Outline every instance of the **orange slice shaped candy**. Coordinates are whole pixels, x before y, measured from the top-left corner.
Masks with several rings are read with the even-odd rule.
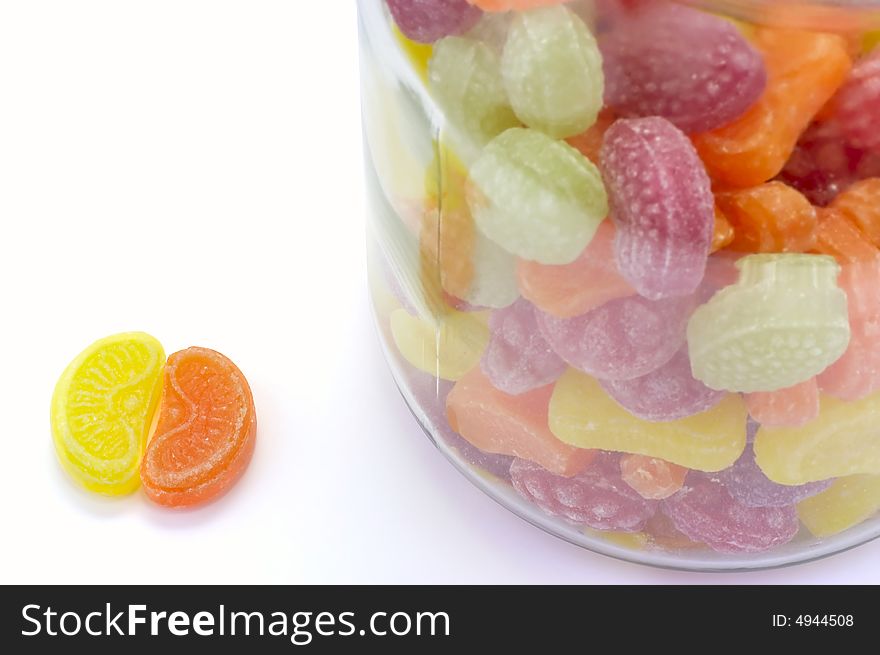
[[[194,347],[169,356],[164,372],[164,382],[155,434],[149,442],[141,466],[141,480],[148,497],[158,504],[170,507],[182,507],[200,505],[211,501],[223,494],[240,478],[252,457],[256,434],[256,415],[251,391],[243,374],[228,358],[212,350]]]

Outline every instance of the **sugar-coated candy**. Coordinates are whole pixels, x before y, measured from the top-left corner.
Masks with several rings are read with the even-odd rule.
[[[732,244],[735,238],[735,232],[733,227],[725,214],[721,211],[716,201],[714,212],[713,232],[710,251],[714,253]]]
[[[707,544],[711,549],[721,553],[737,553],[760,552],[790,542],[798,532],[799,522],[793,506],[751,508],[739,503],[721,484],[700,473],[690,473],[682,490],[663,502],[663,510],[672,520],[676,528],[691,539]]]
[[[798,517],[811,533],[817,537],[826,537],[836,534],[856,525],[876,515],[880,509],[880,475],[856,475],[838,479],[826,491],[798,503],[797,508]]]
[[[876,393],[861,400],[846,402],[827,396],[820,397],[820,412],[818,418],[804,426],[791,428],[768,428],[763,426],[758,430],[754,445],[756,461],[768,478],[781,484],[796,485],[856,474],[880,475],[880,441],[877,437],[877,427],[880,423],[880,393]]]
[[[476,6],[488,12],[524,11],[536,8],[560,5],[570,0],[466,0],[471,4]]]
[[[517,14],[513,19],[502,56],[502,73],[510,101],[517,115],[524,124],[558,138],[564,138],[581,133],[594,123],[601,107],[604,92],[601,56],[595,38],[579,16],[564,6],[556,6],[536,9]]]
[[[787,388],[769,392],[757,392],[746,394],[746,403],[750,414],[755,420],[768,427],[796,427],[807,424],[819,415],[819,391],[816,377],[808,380]]]
[[[724,392],[711,389],[692,376],[690,361],[685,348],[681,348],[671,360],[659,368],[640,377],[628,380],[600,380],[603,389],[621,406],[636,417],[651,421],[668,421],[683,418],[708,410],[724,398]]]
[[[826,206],[844,189],[858,180],[880,176],[880,153],[858,148],[843,141],[834,123],[825,122],[814,124],[803,134],[778,178],[801,192],[815,205]]]
[[[398,351],[412,366],[433,376],[448,380],[457,380],[478,365],[489,339],[486,315],[482,313],[466,313],[453,310],[431,321],[410,314],[404,309],[398,309],[390,315],[391,334]]]
[[[622,479],[632,488],[644,498],[654,500],[661,500],[667,498],[677,492],[683,485],[688,472],[686,468],[661,459],[634,454],[627,454],[620,457],[620,468]]]
[[[644,533],[647,539],[647,547],[655,550],[672,551],[690,550],[704,548],[703,544],[689,538],[676,528],[672,520],[663,511],[659,511],[645,524]]]
[[[714,204],[709,178],[693,146],[683,133],[665,119],[650,116],[649,118],[617,120],[605,134],[601,154],[601,161],[614,221],[617,227],[616,258],[621,274],[642,295],[651,299],[688,295],[696,290],[702,280],[713,236]]]
[[[880,250],[869,241],[865,236],[841,211],[830,207],[820,209],[818,213],[819,217],[819,222],[814,235],[814,250],[819,253],[833,256],[843,267],[842,278],[851,264],[874,261],[880,259]]]
[[[446,36],[461,34],[474,26],[481,16],[481,11],[465,0],[385,0],[398,27],[407,38],[420,43],[432,43]]]
[[[491,48],[500,56],[505,45],[514,14],[511,12],[503,13],[484,13],[481,18],[472,29],[467,32],[464,36],[483,42]]]
[[[555,385],[549,408],[549,423],[551,431],[563,442],[582,448],[592,448],[644,455],[659,458],[692,469],[707,471],[718,471],[734,463],[743,451],[746,441],[746,408],[738,395],[729,395],[711,409],[687,418],[664,422],[649,422],[632,415],[605,393],[598,381],[570,368]]]
[[[684,342],[687,322],[695,303],[693,297],[650,300],[637,296],[628,296],[608,302],[581,316],[570,318],[560,318],[541,312],[538,316],[538,325],[545,338],[557,354],[573,367],[604,380],[629,380],[646,375],[669,362]]]
[[[99,340],[80,353],[68,366],[57,383],[51,403],[51,427],[56,454],[63,469],[78,483],[90,491],[113,496],[131,493],[141,484],[138,474],[141,457],[155,409],[159,401],[165,356],[162,346],[155,338],[143,333],[123,333]]]
[[[568,264],[578,257],[593,237],[596,230],[608,211],[607,198],[600,174],[596,166],[572,147],[535,130],[515,128],[505,132],[488,144],[471,168],[468,201],[477,226],[484,234],[510,252],[520,257],[546,264]]]
[[[155,503],[170,507],[192,507],[210,502],[227,492],[243,475],[253,455],[256,440],[257,422],[253,398],[248,382],[235,364],[218,352],[204,348],[192,347],[169,356],[164,372],[164,384],[155,433],[147,445],[139,471],[147,497]]]
[[[730,246],[735,250],[755,253],[770,252],[805,252],[810,250],[814,243],[814,232],[817,226],[817,212],[807,198],[795,189],[778,180],[741,190],[718,193],[715,202],[733,226],[735,236]]]
[[[552,389],[550,385],[514,396],[502,392],[495,388],[478,367],[459,380],[447,397],[447,413],[451,428],[480,450],[528,459],[557,475],[572,476],[584,469],[594,457],[593,451],[565,444],[553,435],[548,428],[548,407]]]
[[[576,476],[568,478],[554,475],[531,462],[521,459],[515,460],[511,466],[510,473],[513,486],[523,497],[536,505],[546,513],[563,519],[574,524],[588,526],[593,529],[626,532],[638,532],[656,511],[657,503],[643,498],[624,482],[620,474],[618,456],[612,453],[600,453],[593,462]]]
[[[474,39],[453,36],[445,38],[436,43],[429,67],[429,88],[446,119],[443,128],[445,139],[454,146],[459,155],[467,164],[476,158],[483,147],[499,134],[520,124],[509,103],[501,75],[499,55],[487,45]]]
[[[853,67],[848,78],[831,101],[828,112],[830,120],[834,121],[845,141],[854,146],[874,150],[880,149],[880,51],[876,51],[857,62]]]
[[[848,74],[851,64],[845,40],[837,35],[801,31],[760,28],[755,31],[756,45],[763,55],[768,75],[767,87],[759,100],[740,117],[721,127],[694,135],[694,143],[712,178],[721,183],[737,187],[748,187],[770,180],[783,169],[799,138],[822,106],[829,100]]]
[[[880,247],[880,177],[874,177],[856,182],[850,186],[837,196],[830,206],[839,212],[859,229],[873,245]]]
[[[825,490],[831,485],[831,480],[818,481],[794,486],[780,484],[772,481],[767,477],[756,463],[753,448],[749,445],[737,462],[730,467],[713,475],[737,501],[748,507],[787,507]]]
[[[772,255],[749,255],[739,260],[740,278],[737,283],[721,290],[693,313],[686,331],[694,376],[711,388],[739,392],[774,391],[793,386],[818,374],[841,356],[846,349],[850,336],[846,297],[835,281],[840,268],[831,257],[799,254],[776,254]]]
[[[518,266],[518,283],[521,294],[546,313],[563,318],[569,318],[582,315],[614,299],[635,295],[635,290],[620,274],[614,259],[613,247],[615,232],[613,222],[605,220],[601,223],[590,243],[573,263],[562,265],[547,265],[521,259]]]
[[[538,329],[534,307],[527,300],[519,300],[508,308],[494,312],[489,319],[490,341],[481,361],[482,370],[494,386],[505,393],[515,395],[548,385],[560,377],[565,370],[565,364],[551,348]]]
[[[736,119],[758,100],[765,88],[767,77],[761,56],[730,21],[695,9],[665,2],[654,2],[624,16],[600,42],[605,74],[607,104],[620,114],[628,117],[661,116],[688,133],[711,130]]]
[[[507,455],[486,452],[478,448],[462,437],[447,427],[441,432],[443,440],[459,454],[466,462],[499,478],[505,480],[510,480],[510,467],[515,458]]]
[[[592,162],[598,166],[600,163],[600,158],[601,148],[605,134],[617,118],[612,112],[606,110],[601,112],[592,126],[583,132],[566,139],[567,143],[578,150]]]

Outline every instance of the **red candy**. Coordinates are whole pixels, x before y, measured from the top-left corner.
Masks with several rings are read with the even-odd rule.
[[[621,479],[618,454],[600,453],[591,465],[576,476],[569,478],[553,475],[532,462],[520,459],[514,461],[510,469],[512,484],[521,495],[550,515],[560,517],[573,524],[586,526],[599,530],[610,530],[622,532],[637,532],[642,530],[646,522],[656,512],[657,502],[644,499]]]
[[[665,119],[653,118],[619,120],[606,132],[601,152],[603,171],[617,233],[615,253],[621,274],[641,295],[651,299],[688,295],[696,290],[703,278],[713,238],[715,209],[709,178],[692,144],[683,133]]]
[[[420,43],[433,43],[446,36],[462,34],[475,25],[482,15],[481,11],[464,0],[385,0],[399,29],[407,38]]]

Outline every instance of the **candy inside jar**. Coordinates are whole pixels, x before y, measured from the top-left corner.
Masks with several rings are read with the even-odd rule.
[[[596,551],[640,562],[697,569],[727,569],[781,565],[836,552],[880,535],[880,47],[880,4],[773,1],[675,2],[651,0],[361,0],[363,98],[370,205],[370,278],[378,325],[394,375],[409,405],[433,440],[475,483],[515,512],[558,536]]]

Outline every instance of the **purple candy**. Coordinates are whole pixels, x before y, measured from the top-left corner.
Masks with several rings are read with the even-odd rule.
[[[552,349],[539,331],[534,307],[527,300],[521,299],[509,307],[494,312],[489,319],[490,341],[481,363],[482,370],[497,389],[512,395],[518,395],[554,382],[566,370],[566,365]]]
[[[485,452],[474,446],[452,430],[448,422],[446,411],[446,398],[454,385],[452,382],[437,379],[426,373],[413,369],[407,373],[407,385],[416,405],[424,412],[429,425],[425,426],[433,434],[440,437],[447,445],[456,450],[465,461],[500,478],[509,480],[509,470],[514,457]]]
[[[528,460],[516,459],[510,467],[511,480],[514,487],[522,496],[550,515],[562,518],[573,524],[589,526],[594,529],[627,532],[637,532],[643,529],[647,520],[653,516],[658,506],[658,502],[644,499],[622,480],[619,467],[619,455],[615,453],[599,453],[593,463],[576,476],[569,478],[554,475]]]
[[[722,391],[712,390],[693,377],[687,348],[682,348],[666,364],[646,375],[629,380],[600,380],[601,385],[609,395],[634,416],[651,421],[670,421],[693,415],[708,410],[719,402],[726,394]]]
[[[833,480],[818,481],[795,486],[780,485],[767,478],[756,462],[752,446],[748,445],[741,457],[730,467],[711,476],[718,480],[736,500],[748,507],[784,507],[793,505],[828,488]]]
[[[396,23],[402,33],[408,38],[416,42],[430,44],[446,36],[462,34],[472,28],[481,17],[482,11],[465,0],[385,0]]]
[[[672,520],[676,528],[690,539],[704,543],[717,552],[726,553],[760,552],[789,542],[798,533],[799,523],[794,506],[778,507],[750,508],[737,501],[719,482],[714,481],[704,474],[691,472],[681,490],[663,502],[663,509]]]
[[[714,129],[735,120],[757,101],[766,86],[767,76],[762,57],[730,22],[710,14],[675,4],[652,3],[640,10],[626,14],[600,42],[604,67],[606,104],[626,117],[661,116],[685,132],[694,133]]]
[[[601,151],[602,168],[611,207],[611,216],[616,226],[615,255],[621,275],[643,296],[652,299],[689,295],[696,291],[704,277],[714,229],[714,200],[708,175],[692,143],[681,131],[665,119],[654,117],[639,119],[622,119],[615,122],[605,134]]]
[[[538,311],[538,324],[544,337],[557,354],[572,366],[602,380],[631,380],[655,371],[671,360],[684,343],[687,323],[694,306],[694,298],[674,298],[656,301],[637,296],[631,296],[613,300],[581,316],[563,319]]]

